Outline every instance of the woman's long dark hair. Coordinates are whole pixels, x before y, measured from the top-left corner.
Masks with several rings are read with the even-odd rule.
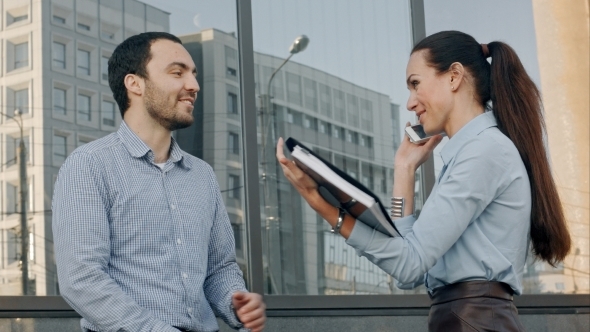
[[[564,260],[570,249],[571,241],[562,206],[552,175],[544,143],[545,125],[541,97],[539,91],[526,72],[516,53],[509,45],[498,41],[487,44],[489,55],[484,53],[485,48],[469,35],[456,31],[444,31],[432,35],[424,39],[413,48],[412,53],[426,49],[426,61],[440,73],[448,72],[452,63],[459,62],[465,67],[473,83],[478,101],[485,106],[491,100],[498,127],[516,146],[524,163],[530,180],[532,200],[531,221],[531,236],[533,252],[538,257],[553,265]],[[486,60],[487,56],[491,56],[491,64]]]

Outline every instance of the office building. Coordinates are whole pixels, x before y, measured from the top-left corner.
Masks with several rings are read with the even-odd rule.
[[[27,219],[29,238],[28,263],[29,295],[55,295],[59,293],[56,276],[51,227],[51,200],[53,187],[59,168],[67,156],[77,147],[116,130],[121,120],[120,114],[108,85],[107,62],[115,47],[127,37],[146,31],[169,31],[169,13],[135,0],[62,0],[40,1],[5,0],[1,2],[0,31],[2,62],[0,73],[0,104],[3,115],[0,119],[0,135],[2,144],[0,148],[0,186],[2,213],[0,220],[1,238],[0,295],[22,295],[20,204],[19,168],[17,160],[17,152],[21,137],[19,124],[22,120],[22,136],[27,149],[27,180],[28,184]],[[21,115],[14,115],[17,109]]]

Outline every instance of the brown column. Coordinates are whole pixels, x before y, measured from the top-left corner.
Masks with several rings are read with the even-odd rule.
[[[573,241],[572,251],[564,263],[564,281],[566,293],[590,293],[590,262],[589,251],[590,247],[589,208],[590,201],[589,188],[590,113],[589,20],[589,0],[533,0],[533,6],[542,91],[548,134],[548,141],[551,161],[559,192],[562,200]]]

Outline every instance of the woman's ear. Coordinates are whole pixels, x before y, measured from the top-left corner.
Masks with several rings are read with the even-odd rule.
[[[450,77],[450,79],[451,89],[454,91],[459,88],[459,87],[462,83],[464,81],[465,75],[465,69],[462,64],[458,62],[455,62],[451,64],[451,65],[448,72]]]
[[[138,96],[144,95],[143,94],[143,83],[144,85],[143,79],[138,76],[134,74],[127,74],[124,79],[124,83],[126,88],[129,92]]]

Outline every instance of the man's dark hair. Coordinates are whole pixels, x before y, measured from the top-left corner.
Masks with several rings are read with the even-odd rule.
[[[165,32],[145,32],[128,38],[116,47],[108,62],[108,79],[109,85],[113,93],[114,98],[118,105],[122,116],[129,107],[129,100],[127,94],[127,90],[124,83],[124,79],[127,74],[134,74],[145,79],[149,78],[146,67],[152,56],[150,49],[153,42],[160,39],[166,39],[181,44],[180,39],[173,35]]]

